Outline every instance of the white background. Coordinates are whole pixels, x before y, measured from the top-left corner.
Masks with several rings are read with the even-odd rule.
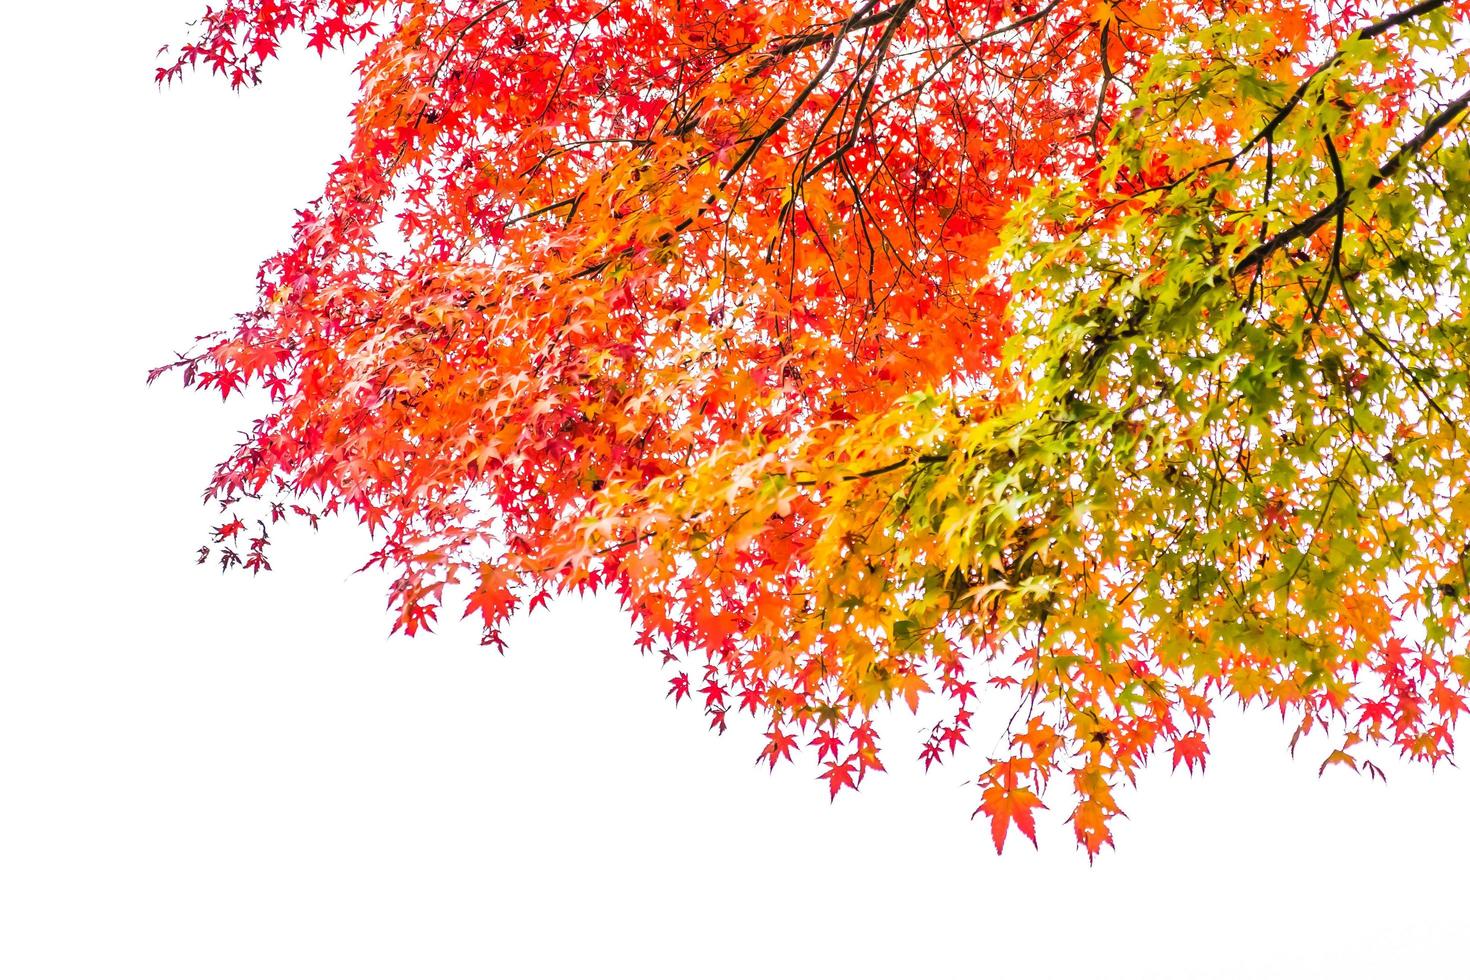
[[[418,640],[388,639],[382,579],[349,573],[366,554],[364,535],[345,525],[283,536],[273,574],[255,579],[191,563],[211,519],[198,495],[252,406],[142,381],[146,370],[251,302],[255,264],[285,241],[294,209],[313,197],[344,142],[353,87],[347,58],[315,59],[296,43],[260,89],[238,94],[203,76],[161,93],[151,84],[155,48],[180,39],[202,0],[7,5],[3,73],[3,354],[3,655],[0,659],[0,978],[786,977],[815,972],[852,977],[1466,977],[1469,779],[1461,770],[1391,767],[1388,786],[1339,770],[1318,779],[1319,745],[1289,759],[1280,721],[1258,712],[1221,718],[1205,777],[1155,767],[1122,801],[1117,848],[1089,867],[1058,812],[1043,813],[1041,852],[1020,841],[996,858],[961,764],[924,775],[910,750],[916,721],[890,718],[889,772],[831,805],[812,765],[756,768],[760,734],[749,722],[716,739],[692,707],[673,708],[656,661],[639,657],[612,603],[563,601],[512,628],[509,656],[483,652],[467,624]]]

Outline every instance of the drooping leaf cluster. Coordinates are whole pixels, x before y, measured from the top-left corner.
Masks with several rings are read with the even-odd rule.
[[[1379,744],[1432,763],[1449,757],[1470,674],[1463,623],[1470,525],[1466,413],[1468,4],[1456,3],[942,0],[851,3],[230,0],[210,10],[161,82],[197,65],[250,85],[293,31],[314,48],[361,47],[352,143],[283,250],[260,268],[260,305],[172,367],[221,395],[263,385],[272,407],[218,470],[209,492],[227,514],[209,559],[264,570],[270,522],[346,511],[379,535],[371,562],[394,571],[395,629],[426,629],[457,589],[495,646],[508,615],[568,590],[614,589],[671,671],[671,696],[700,700],[714,727],[745,710],[766,724],[770,765],[811,750],[833,794],[883,767],[874,715],[881,704],[946,704],[922,751],[926,767],[966,744],[979,699],[1004,699],[1016,709],[977,782],[998,849],[1012,824],[1035,840],[1035,811],[1057,780],[1071,796],[1070,824],[1089,855],[1110,842],[1116,792],[1159,749],[1191,770],[1206,763],[1208,722],[1222,699],[1264,704],[1338,741],[1329,760],[1380,772],[1365,750]]]

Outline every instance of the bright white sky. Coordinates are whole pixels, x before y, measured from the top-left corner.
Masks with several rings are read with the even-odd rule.
[[[346,61],[292,53],[259,90],[238,95],[204,77],[160,94],[150,82],[156,47],[178,39],[203,0],[18,5],[6,14],[3,274],[7,434],[0,702],[0,976],[8,978],[344,978],[845,976],[850,977],[1353,978],[1466,976],[1469,777],[1391,766],[1388,786],[1336,770],[1318,779],[1319,745],[1289,759],[1283,726],[1262,713],[1222,718],[1205,778],[1155,768],[1123,801],[1118,850],[1088,867],[1058,812],[1043,815],[1041,852],[1018,845],[996,858],[961,765],[924,775],[907,750],[889,756],[890,773],[831,805],[813,767],[756,768],[760,733],[747,723],[716,739],[693,708],[673,708],[656,662],[640,658],[611,602],[562,602],[514,626],[508,657],[482,652],[468,625],[417,640],[388,639],[381,578],[348,575],[365,554],[364,538],[346,525],[280,539],[276,573],[253,580],[191,563],[210,519],[198,495],[250,407],[143,383],[144,371],[250,302],[255,264],[278,245],[343,144],[352,89]]]

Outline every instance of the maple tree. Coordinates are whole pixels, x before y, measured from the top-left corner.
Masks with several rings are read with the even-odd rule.
[[[770,766],[810,751],[833,795],[883,767],[876,722],[881,704],[943,709],[920,755],[926,768],[966,744],[982,697],[1015,709],[977,783],[998,850],[1012,827],[1036,842],[1036,810],[1062,786],[1077,840],[1090,856],[1110,841],[1117,791],[1159,750],[1191,772],[1207,763],[1209,722],[1222,700],[1267,706],[1335,740],[1329,760],[1380,775],[1374,746],[1433,763],[1448,758],[1470,680],[1465,628],[1470,512],[1466,419],[1470,62],[1467,0],[1395,5],[1355,0],[917,0],[740,4],[714,0],[227,0],[208,10],[159,82],[198,66],[250,86],[293,31],[313,50],[360,48],[351,145],[281,251],[259,269],[259,306],[173,363],[188,384],[229,395],[255,384],[271,406],[217,471],[208,492],[227,516],[199,558],[264,571],[272,524],[345,512],[376,533],[370,565],[391,569],[394,630],[425,630],[459,590],[493,646],[510,614],[569,590],[613,589],[671,671],[670,696],[700,701],[714,728],[744,710],[765,724]]]

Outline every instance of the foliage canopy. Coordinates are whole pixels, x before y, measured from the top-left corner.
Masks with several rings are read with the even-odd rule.
[[[1206,763],[1208,723],[1222,700],[1265,705],[1336,740],[1329,762],[1377,772],[1375,745],[1433,763],[1449,757],[1470,678],[1465,635],[1470,508],[1466,431],[1470,61],[1465,0],[1398,6],[1352,0],[919,0],[759,4],[701,0],[227,0],[207,12],[160,82],[200,66],[249,86],[293,31],[317,51],[356,44],[363,53],[351,144],[283,250],[260,268],[258,306],[165,369],[224,396],[260,384],[272,405],[217,471],[208,492],[224,508],[214,558],[262,571],[272,523],[345,511],[379,534],[371,562],[394,571],[395,630],[424,630],[458,588],[494,646],[510,613],[568,590],[615,589],[650,647],[671,663],[671,695],[700,700],[715,727],[745,709],[766,724],[770,765],[810,748],[834,795],[882,765],[873,711],[884,703],[945,706],[921,754],[926,767],[966,743],[980,698],[1015,707],[977,786],[998,849],[1012,826],[1035,841],[1035,811],[1060,781],[1077,840],[1090,856],[1110,841],[1116,791],[1157,751],[1191,770]]]

